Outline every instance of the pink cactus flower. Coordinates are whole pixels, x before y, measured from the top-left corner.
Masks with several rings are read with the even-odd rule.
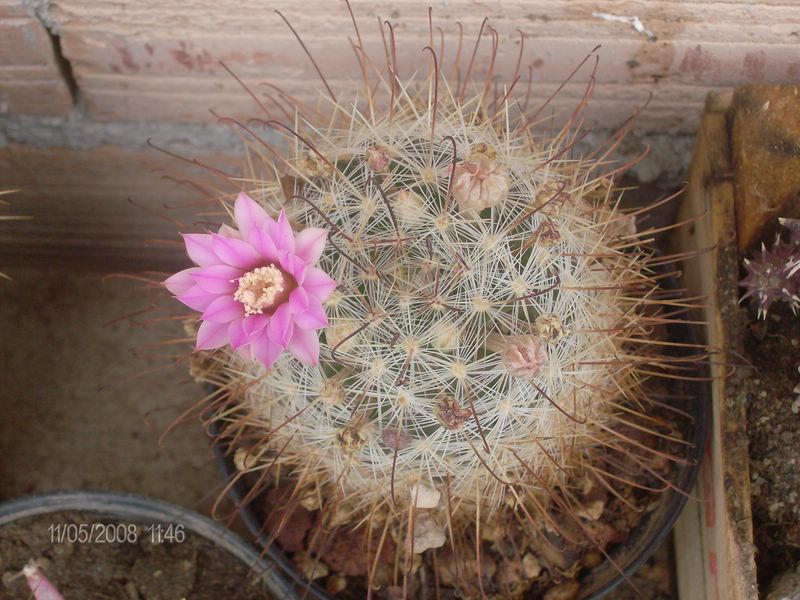
[[[316,365],[320,356],[318,330],[328,325],[323,303],[335,289],[336,282],[315,265],[322,254],[326,241],[327,230],[318,228],[308,228],[294,234],[283,211],[275,221],[249,196],[241,192],[236,200],[234,212],[239,230],[223,225],[217,233],[183,235],[188,255],[197,266],[186,269],[167,279],[164,284],[183,304],[201,313],[196,346],[198,350],[219,348],[228,344],[246,359],[256,360],[269,369],[285,350],[307,365]]]

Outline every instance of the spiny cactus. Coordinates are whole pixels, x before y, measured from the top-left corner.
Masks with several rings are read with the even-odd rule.
[[[788,303],[795,315],[800,307],[800,219],[781,218],[780,223],[790,231],[791,235],[789,242],[783,242],[778,234],[771,248],[767,249],[763,242],[761,248],[752,259],[745,258],[743,262],[748,274],[740,281],[740,285],[746,289],[741,301],[751,298],[757,301],[757,313],[759,318],[765,318],[773,302],[780,301]]]
[[[631,367],[613,360],[624,352],[622,340],[640,337],[643,329],[628,290],[648,282],[641,272],[641,255],[619,251],[633,240],[630,219],[615,212],[604,181],[591,178],[588,163],[553,159],[556,148],[541,148],[494,127],[488,119],[475,120],[469,106],[441,98],[436,132],[431,143],[431,113],[399,105],[391,124],[355,118],[347,130],[329,130],[315,145],[318,158],[331,166],[327,176],[304,172],[307,150],[299,148],[294,175],[303,186],[288,208],[289,219],[300,227],[330,227],[332,251],[323,254],[320,265],[340,285],[327,302],[329,326],[324,330],[320,366],[310,368],[286,356],[269,371],[249,362],[236,367],[253,379],[247,397],[255,409],[267,402],[272,425],[287,423],[270,441],[277,448],[295,437],[305,443],[286,447],[280,460],[305,463],[310,480],[324,486],[335,481],[354,502],[353,512],[393,502],[401,506],[423,493],[423,502],[440,505],[445,480],[459,505],[480,503],[488,515],[499,506],[508,492],[504,483],[531,469],[549,479],[561,476],[551,463],[567,464],[589,439],[576,446],[576,436],[608,422],[609,402],[632,386]],[[379,171],[371,158],[378,148],[386,156]]]
[[[663,480],[652,464],[671,455],[641,441],[666,423],[651,407],[641,382],[670,372],[670,359],[657,353],[653,330],[671,322],[676,314],[658,282],[645,232],[636,233],[635,214],[620,212],[609,158],[621,135],[587,158],[572,157],[583,100],[564,128],[545,136],[534,133],[539,111],[525,111],[529,98],[512,95],[515,83],[492,95],[490,81],[470,81],[471,64],[458,85],[446,79],[431,47],[431,76],[402,83],[387,45],[388,76],[357,46],[357,57],[365,78],[365,98],[347,101],[330,93],[332,110],[325,119],[298,102],[293,123],[256,119],[246,124],[228,119],[253,137],[263,163],[239,182],[267,213],[286,215],[295,232],[328,230],[328,242],[316,265],[338,284],[325,301],[327,324],[320,333],[318,361],[292,351],[259,363],[257,348],[243,354],[221,349],[201,355],[194,372],[217,386],[215,413],[238,444],[238,467],[259,476],[257,486],[290,486],[278,505],[320,511],[322,525],[314,537],[355,529],[368,549],[364,573],[372,585],[404,583],[420,566],[420,553],[446,545],[457,563],[453,584],[468,595],[485,584],[473,561],[480,561],[482,540],[498,539],[515,527],[537,541],[540,559],[552,573],[569,570],[546,551],[577,537],[605,552],[597,524],[604,502],[591,502],[592,489],[620,496],[619,483],[636,486],[617,458],[622,455],[643,474]],[[263,259],[240,267],[219,293],[230,294],[231,324],[261,317],[240,292],[263,269],[281,269]],[[283,135],[290,148],[287,153],[259,134],[258,125]],[[238,231],[228,228],[223,237],[247,242],[237,204]],[[264,342],[241,338],[238,324],[232,327],[239,348]],[[228,339],[223,330],[204,348],[220,346]],[[521,548],[527,566],[537,562]],[[274,535],[291,519],[285,514]]]
[[[794,277],[800,270],[800,219],[780,218],[779,223],[790,230],[791,237],[790,242],[794,247],[795,253],[788,259],[785,270],[788,277]]]

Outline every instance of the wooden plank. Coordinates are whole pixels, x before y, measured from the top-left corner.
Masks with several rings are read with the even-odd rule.
[[[700,221],[677,232],[674,241],[678,251],[712,249],[685,262],[683,268],[683,282],[691,294],[706,297],[706,306],[700,315],[705,322],[706,343],[713,349],[710,371],[712,378],[712,425],[699,480],[693,493],[700,499],[689,502],[675,529],[679,598],[683,600],[757,600],[757,592],[752,527],[745,407],[732,396],[726,379],[729,363],[740,351],[741,339],[738,315],[738,261],[734,199],[726,112],[731,98],[712,94],[703,117],[689,174],[689,184],[679,211],[679,220],[705,215]]]

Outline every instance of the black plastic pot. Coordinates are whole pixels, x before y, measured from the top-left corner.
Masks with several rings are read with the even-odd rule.
[[[710,385],[707,379],[707,363],[685,363],[686,370],[695,364],[691,372],[681,372],[686,381],[665,380],[671,396],[675,397],[669,404],[688,415],[684,439],[690,443],[684,458],[686,462],[674,468],[671,481],[675,488],[664,492],[658,507],[652,511],[631,531],[629,540],[611,550],[609,554],[618,569],[607,560],[582,579],[580,600],[598,600],[631,576],[662,545],[672,529],[684,505],[697,477],[709,425],[710,405]],[[267,555],[281,570],[286,584],[295,586],[295,594],[283,598],[315,598],[319,600],[331,600],[331,596],[314,583],[310,583],[301,576],[276,544],[271,544],[255,511],[243,502],[248,490],[244,481],[240,479],[229,488],[229,495],[236,505],[245,524]],[[212,434],[217,440],[215,451],[222,473],[230,481],[236,474],[236,470],[224,440],[218,438],[217,423],[212,423]],[[698,339],[694,326],[682,321],[668,325],[668,338],[674,342],[696,344]],[[690,355],[698,349],[670,345],[669,354],[677,357]],[[661,284],[670,290],[677,286],[674,281],[667,280]]]
[[[208,518],[186,508],[143,496],[110,492],[80,492],[61,492],[24,497],[0,504],[0,527],[26,518],[66,511],[78,511],[85,514],[96,515],[116,520],[144,524],[183,525],[183,530],[208,540],[238,560],[249,569],[253,577],[260,579],[275,598],[292,598],[294,594],[284,577],[276,571],[273,564],[262,558],[258,552],[233,532]]]

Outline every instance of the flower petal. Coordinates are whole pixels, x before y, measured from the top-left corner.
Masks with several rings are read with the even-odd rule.
[[[281,254],[272,238],[264,231],[258,229],[254,229],[249,236],[249,241],[266,261],[274,263],[279,262]]]
[[[337,282],[330,277],[327,273],[318,268],[313,267],[306,270],[302,286],[307,292],[323,302],[328,298],[337,286]]]
[[[320,348],[318,335],[315,331],[301,328],[295,327],[292,337],[287,347],[289,351],[293,355],[301,362],[309,366],[318,365]]]
[[[228,341],[228,326],[223,323],[219,323],[208,321],[203,321],[198,330],[196,345],[197,350],[215,349],[224,346]]]
[[[320,257],[324,249],[327,237],[327,230],[320,228],[306,228],[299,232],[295,238],[295,254],[307,263],[310,264],[316,263]]]
[[[288,303],[284,303],[277,308],[271,317],[268,325],[266,331],[267,336],[274,342],[285,348],[292,336],[293,330],[293,321],[290,307]]]
[[[286,253],[280,258],[280,264],[283,270],[291,274],[299,285],[302,285],[304,281],[307,268],[306,262],[294,254]]]
[[[229,323],[235,319],[242,318],[244,314],[244,309],[243,304],[226,295],[217,297],[206,309],[202,315],[202,319],[220,323]]]
[[[184,241],[187,253],[193,262],[200,266],[205,266],[219,263],[219,260],[212,248],[212,240],[210,234],[182,234]]]
[[[293,232],[283,209],[282,208],[274,227],[268,229],[268,233],[270,233],[279,250],[285,250],[294,254],[295,246],[295,241]]]
[[[267,335],[263,335],[257,342],[253,342],[249,347],[254,358],[264,365],[268,369],[270,369],[283,352],[285,347],[275,343]]]
[[[266,227],[268,216],[261,206],[257,203],[244,192],[240,192],[236,198],[234,210],[236,222],[245,240],[251,241],[252,232],[258,229],[262,229]]]
[[[196,285],[186,292],[176,296],[177,299],[190,308],[201,312],[207,309],[212,302],[218,298],[218,294],[210,294]]]
[[[202,267],[194,271],[191,276],[201,289],[211,293],[220,294],[228,294],[232,295],[238,286],[238,278],[242,276],[243,272],[239,269],[225,265],[211,265],[213,266]]]
[[[263,261],[256,249],[248,243],[242,240],[227,238],[218,234],[211,234],[212,238],[212,248],[218,258],[217,262],[221,261],[229,265],[243,269],[250,269],[256,266]]]
[[[296,287],[291,293],[289,297],[288,303],[293,314],[299,314],[305,312],[309,305],[309,297],[306,291],[301,287]]]
[[[261,333],[268,324],[270,319],[269,315],[261,314],[246,316],[242,322],[242,327],[247,336],[251,338]]]
[[[23,567],[21,572],[25,578],[31,595],[26,595],[26,597],[38,600],[64,600],[63,597],[55,586],[42,572],[37,561],[31,561]]]
[[[242,239],[241,233],[236,229],[226,224],[222,224],[219,229],[217,233],[224,237],[235,239]]]
[[[242,320],[234,320],[228,324],[227,335],[232,349],[236,350],[245,345],[250,341],[249,337],[244,330]]]
[[[243,346],[237,350],[238,354],[245,360],[249,361],[254,360],[252,352],[252,345],[248,344],[248,345]]]
[[[311,297],[307,309],[301,313],[294,315],[295,328],[310,329],[317,330],[328,326],[328,320],[324,308],[318,299]]]
[[[163,284],[173,295],[178,296],[187,292],[195,285],[195,283],[191,275],[199,270],[196,266],[176,273],[164,281]]]

